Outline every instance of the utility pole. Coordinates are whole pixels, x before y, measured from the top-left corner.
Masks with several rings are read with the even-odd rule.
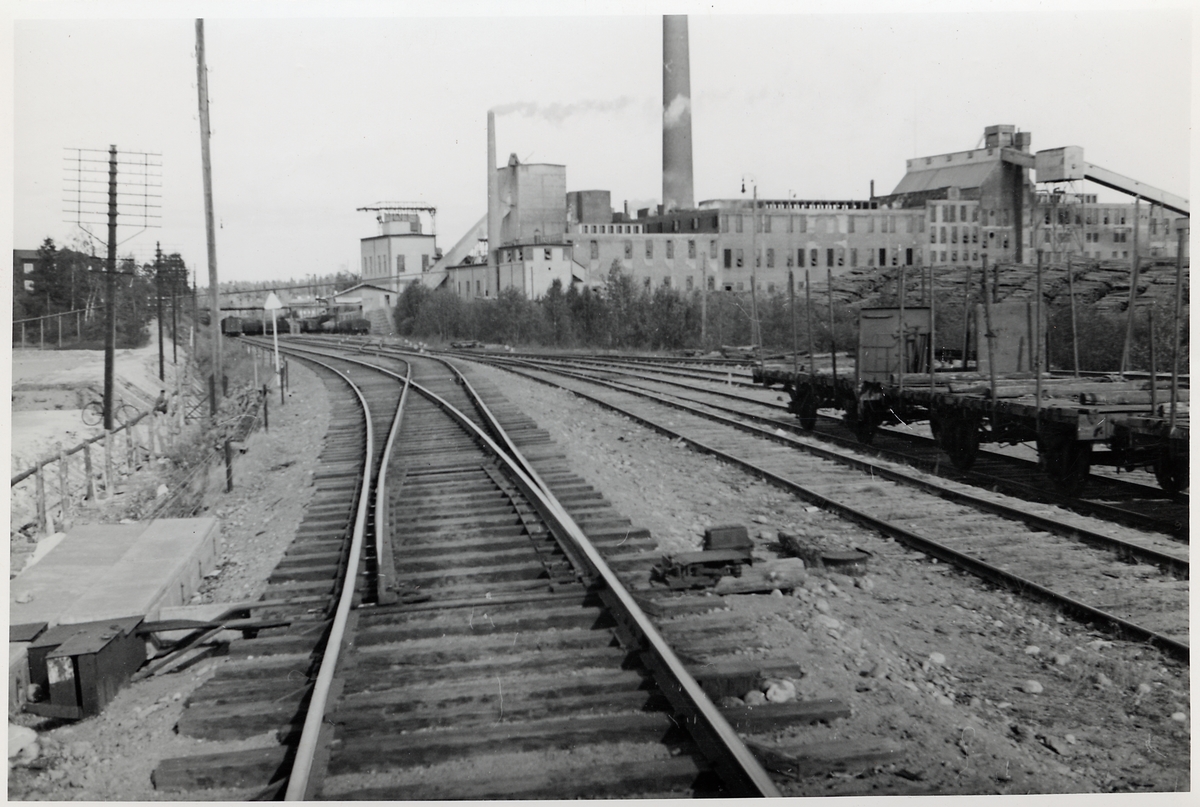
[[[156,241],[155,266],[155,281],[156,295],[159,368],[159,375],[160,381],[165,380],[164,357],[163,323],[162,276],[162,256],[160,243]]]
[[[215,379],[223,379],[223,373],[220,336],[217,261],[216,254],[209,140],[210,136],[208,101],[207,74],[205,58],[203,19],[196,19],[197,65],[202,162],[209,282],[210,325],[212,336],[213,372]]]
[[[751,224],[751,301],[751,335],[752,347],[760,358],[762,350],[761,341],[761,334],[758,317],[757,306],[757,264],[758,260],[757,251],[757,185],[756,180],[753,189]]]
[[[111,431],[113,427],[113,405],[116,321],[115,323],[116,265],[117,193],[117,145],[110,145],[109,156],[108,224],[107,241],[106,272],[105,333],[104,389],[103,404],[103,421],[105,430]]]

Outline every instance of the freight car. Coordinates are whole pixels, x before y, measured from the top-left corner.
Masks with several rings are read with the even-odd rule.
[[[221,333],[225,336],[240,336],[243,332],[243,320],[235,316],[228,316],[221,319]]]
[[[839,409],[860,441],[869,444],[880,425],[927,422],[935,439],[954,465],[964,471],[972,467],[982,443],[1035,443],[1041,467],[1061,493],[1079,495],[1093,465],[1152,469],[1163,489],[1174,494],[1188,487],[1188,391],[1186,382],[1161,376],[1136,380],[1064,377],[1042,371],[1040,357],[1045,321],[1031,302],[978,305],[975,322],[979,359],[974,370],[939,368],[931,359],[934,312],[927,308],[870,308],[860,311],[858,348],[852,366],[837,367],[835,353],[825,367],[765,363],[754,368],[753,380],[766,386],[781,385],[792,394],[790,407],[804,429],[814,428],[819,408]]]

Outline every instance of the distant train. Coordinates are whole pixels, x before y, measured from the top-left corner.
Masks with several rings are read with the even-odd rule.
[[[221,320],[221,331],[224,336],[237,336],[246,335],[251,336],[264,335],[272,335],[272,321],[268,319],[250,318],[245,318],[233,316],[227,316]],[[293,324],[288,318],[281,318],[276,320],[280,334],[290,333],[293,331]]]

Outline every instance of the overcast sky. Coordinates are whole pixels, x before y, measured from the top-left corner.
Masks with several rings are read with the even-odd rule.
[[[650,5],[563,4],[569,16],[545,16],[554,7],[505,4],[506,16],[478,16],[481,4],[449,6],[472,16],[429,18],[431,4],[121,4],[10,2],[13,50],[13,233],[16,248],[36,248],[47,235],[68,244],[77,232],[65,219],[64,148],[108,148],[162,154],[162,227],[138,235],[122,226],[120,253],[149,257],[156,239],[207,277],[193,18],[204,15],[211,112],[217,260],[221,279],[276,280],[359,268],[359,239],[377,233],[373,216],[355,209],[382,200],[417,201],[437,206],[438,245],[447,250],[486,210],[486,113],[489,108],[521,108],[497,117],[498,158],[566,164],[568,189],[610,189],[614,204],[657,202],[661,192],[661,18]],[[867,198],[871,179],[878,193],[889,193],[903,176],[907,158],[975,148],[989,124],[1007,123],[1033,133],[1033,149],[1081,145],[1088,161],[1189,198],[1192,20],[1188,11],[1143,3],[1140,11],[1101,10],[1093,3],[1042,3],[1056,12],[1007,11],[1013,3],[977,5],[978,12],[877,13],[860,4],[856,13],[735,14],[731,4],[689,15],[696,200],[739,196],[743,175],[757,181],[760,197]]]

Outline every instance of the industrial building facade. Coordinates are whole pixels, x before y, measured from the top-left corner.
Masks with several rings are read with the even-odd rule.
[[[491,265],[471,256],[434,279],[465,299],[494,298],[504,288],[516,288],[532,299],[543,295],[554,281],[602,286],[614,266],[648,289],[749,291],[754,280],[765,293],[786,290],[789,271],[815,280],[876,267],[923,266],[968,267],[991,263],[1031,263],[1040,249],[1045,260],[1131,260],[1135,246],[1142,257],[1173,257],[1176,247],[1170,211],[1152,204],[1097,203],[1096,195],[1038,191],[1019,159],[1030,154],[1031,135],[1008,125],[986,126],[982,148],[907,160],[905,175],[890,194],[857,200],[727,198],[702,201],[692,209],[614,211],[609,190],[566,191],[566,166],[554,164],[520,164],[515,155],[492,172],[495,245],[489,247]],[[420,231],[396,232],[411,222],[380,222],[385,231],[375,239],[363,239],[364,279],[400,290],[382,279],[384,268],[405,277],[387,263],[408,254],[434,255],[433,240],[409,250]]]

